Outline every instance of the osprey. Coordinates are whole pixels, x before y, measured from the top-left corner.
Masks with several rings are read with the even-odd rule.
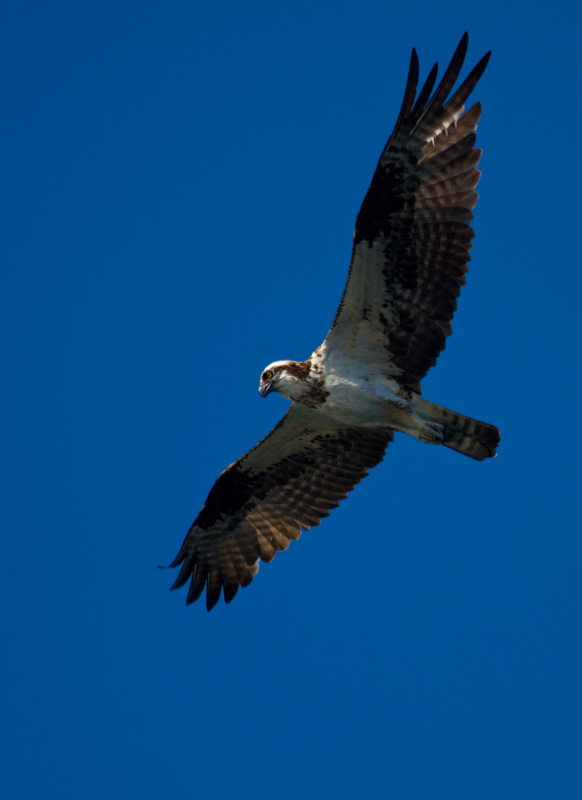
[[[464,61],[469,36],[464,35],[436,91],[431,95],[438,71],[435,64],[415,102],[419,68],[418,56],[413,48],[403,103],[394,130],[382,154],[356,221],[351,265],[339,308],[326,339],[306,361],[274,361],[261,374],[259,392],[263,398],[274,390],[291,401],[291,407],[275,428],[251,450],[221,473],[187,535],[179,553],[170,566],[182,566],[172,588],[178,588],[191,579],[186,603],[196,601],[207,586],[206,605],[212,610],[223,591],[228,604],[241,586],[247,586],[257,572],[259,559],[267,562],[325,516],[382,460],[396,430],[426,443],[443,445],[479,461],[494,456],[500,437],[498,429],[422,399],[420,382],[435,363],[452,331],[451,322],[465,277],[473,233],[470,226],[480,172],[476,169],[482,152],[474,147],[481,109],[478,103],[465,112],[464,104],[483,73],[491,53],[486,54],[448,100]]]

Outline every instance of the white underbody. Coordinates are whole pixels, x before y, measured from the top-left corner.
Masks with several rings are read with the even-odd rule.
[[[344,423],[366,427],[385,427],[407,433],[423,441],[438,443],[442,441],[443,426],[423,417],[423,406],[428,405],[417,394],[404,391],[396,380],[372,372],[365,376],[350,373],[347,377],[334,370],[325,374],[325,382],[329,395],[320,410],[324,414]]]
[[[325,401],[317,408],[317,412],[332,418],[343,424],[371,428],[383,427],[407,433],[424,442],[442,443],[444,426],[431,420],[430,405],[417,394],[404,389],[395,379],[388,376],[375,366],[364,363],[357,358],[347,358],[327,353],[322,347],[311,356],[314,374],[322,380],[326,394]],[[282,375],[276,390],[293,402],[302,404],[303,383],[287,375]]]

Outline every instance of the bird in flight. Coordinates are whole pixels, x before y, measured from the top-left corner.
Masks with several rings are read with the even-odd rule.
[[[403,103],[393,132],[385,146],[356,220],[352,258],[343,296],[328,336],[306,361],[274,361],[263,370],[258,391],[262,398],[275,391],[292,402],[285,416],[262,441],[220,474],[170,567],[181,567],[172,589],[190,582],[186,603],[197,601],[206,586],[207,610],[214,608],[222,592],[227,603],[255,577],[261,560],[269,562],[304,530],[316,525],[382,460],[395,431],[404,432],[425,443],[443,445],[478,461],[494,456],[500,437],[498,429],[422,399],[420,383],[444,348],[465,276],[474,234],[470,226],[477,197],[479,150],[474,147],[481,108],[478,102],[465,111],[465,103],[485,70],[490,54],[486,54],[453,93],[469,41],[465,33],[435,93],[436,63],[417,97],[419,61],[413,48]]]

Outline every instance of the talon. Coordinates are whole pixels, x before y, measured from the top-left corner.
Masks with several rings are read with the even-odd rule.
[[[443,424],[434,422],[425,422],[420,432],[420,440],[426,443],[439,444],[443,442],[445,437],[444,433],[445,427]]]

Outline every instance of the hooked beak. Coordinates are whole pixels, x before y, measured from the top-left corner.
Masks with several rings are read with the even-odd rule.
[[[271,381],[266,381],[268,382],[264,382],[260,385],[258,390],[260,395],[264,398],[265,397],[269,394],[272,389],[273,382]]]

